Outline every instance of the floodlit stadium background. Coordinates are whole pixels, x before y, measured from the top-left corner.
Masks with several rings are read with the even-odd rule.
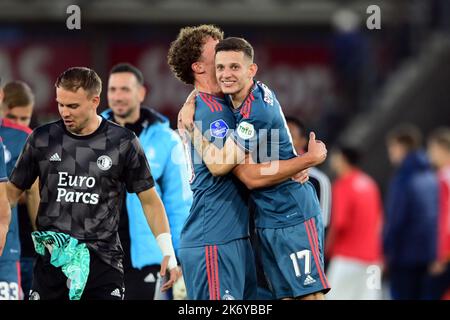
[[[109,67],[120,61],[130,61],[143,70],[149,92],[147,100],[150,105],[174,120],[176,112],[190,90],[174,78],[166,64],[166,53],[181,26],[213,23],[223,28],[226,36],[243,36],[254,45],[260,72],[258,77],[274,89],[287,115],[300,116],[330,147],[338,139],[354,142],[367,150],[363,165],[384,188],[389,172],[384,143],[384,134],[392,125],[401,121],[412,121],[420,126],[426,134],[431,128],[450,122],[449,93],[446,87],[450,76],[449,20],[450,4],[444,0],[385,1],[275,0],[218,1],[198,0],[189,1],[177,0],[161,1],[155,0],[61,1],[0,0],[0,72],[5,80],[20,79],[29,83],[37,96],[34,126],[57,117],[53,86],[56,76],[67,67],[79,65],[94,68],[106,83]],[[81,30],[68,30],[66,26],[67,6],[77,4],[81,10]],[[374,4],[381,8],[381,30],[367,30],[367,7]],[[104,90],[102,108],[107,107]],[[343,11],[350,9],[355,15]]]
[[[450,18],[450,0],[438,0],[355,1],[349,0],[134,0],[35,0],[0,0],[0,73],[4,81],[19,79],[28,83],[36,94],[36,104],[32,127],[58,117],[53,85],[58,74],[70,66],[87,66],[99,72],[106,88],[108,70],[116,63],[125,61],[133,63],[143,71],[148,89],[147,104],[169,117],[174,128],[176,113],[191,89],[174,78],[167,65],[166,56],[170,44],[182,26],[210,23],[220,26],[225,32],[225,36],[239,36],[247,39],[254,45],[259,69],[257,77],[275,90],[286,115],[299,117],[327,144],[329,151],[338,140],[363,148],[364,153],[362,167],[375,178],[384,193],[392,170],[388,162],[385,144],[385,133],[396,124],[407,121],[418,125],[425,136],[436,126],[450,125]],[[67,6],[77,4],[81,9],[81,30],[69,30],[66,26]],[[370,15],[365,12],[369,5],[378,5],[381,10],[381,30],[369,30],[365,23]],[[105,88],[102,95],[101,111],[106,107]],[[329,173],[328,162],[321,167]]]

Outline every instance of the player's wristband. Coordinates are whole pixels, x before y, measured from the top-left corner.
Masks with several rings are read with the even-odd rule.
[[[156,238],[158,245],[162,252],[163,256],[168,256],[170,257],[168,263],[168,269],[170,270],[176,267],[177,267],[177,262],[174,251],[171,238],[171,234],[169,233],[161,233],[161,234],[156,237]]]

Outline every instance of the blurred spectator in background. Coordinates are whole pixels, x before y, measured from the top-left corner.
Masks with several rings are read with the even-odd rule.
[[[439,208],[437,240],[437,258],[432,264],[430,270],[431,276],[431,285],[429,298],[434,299],[440,299],[444,298],[450,300],[450,128],[446,127],[437,129],[430,135],[428,143],[428,152],[431,162],[438,169],[439,189]]]
[[[390,291],[392,299],[424,299],[428,280],[428,267],[436,259],[436,239],[438,204],[438,184],[436,176],[433,172],[426,154],[421,148],[421,133],[416,127],[409,124],[404,124],[393,129],[387,136],[387,145],[389,158],[392,164],[397,168],[391,180],[387,194],[386,205],[385,227],[383,231],[383,249],[387,270],[389,274]]]
[[[331,198],[331,186],[330,179],[320,170],[314,167],[308,168],[309,180],[313,185],[316,191],[322,211],[324,228],[328,225],[330,216]],[[302,121],[293,117],[286,117],[286,121],[292,138],[294,147],[298,155],[305,153],[308,144],[309,136],[308,138],[306,127]]]
[[[192,201],[192,195],[189,184],[188,169],[183,145],[178,135],[170,128],[168,119],[154,110],[141,105],[144,100],[146,93],[143,74],[140,70],[128,63],[122,63],[114,66],[111,70],[109,78],[107,96],[110,109],[106,110],[102,114],[105,118],[121,125],[133,131],[138,137],[149,162],[156,189],[163,202],[169,222],[174,248],[177,252],[181,229],[188,215]],[[158,286],[162,280],[159,273],[162,254],[148,225],[138,197],[134,194],[127,194],[121,213],[119,228],[119,233],[124,253],[124,266],[125,300],[141,300],[166,299],[170,297],[162,296]]]
[[[331,155],[331,167],[338,177],[333,184],[332,193],[333,195],[331,221],[327,235],[325,253],[329,260],[327,275],[332,288],[326,298],[330,300],[372,300],[381,298],[381,257],[382,203],[379,189],[375,181],[358,167],[360,155],[355,148],[344,146],[336,146]],[[374,284],[369,283],[368,279],[370,275],[368,271],[370,266],[376,266],[380,273],[379,277],[380,283]]]
[[[28,293],[31,288],[33,273],[33,265],[36,255],[31,236],[31,232],[35,230],[35,222],[30,220],[31,217],[30,212],[37,212],[37,207],[39,203],[39,199],[30,198],[26,201],[26,197],[39,197],[39,184],[37,180],[31,190],[26,192],[25,196],[21,198],[17,207],[18,217],[19,234],[21,250],[20,263],[21,283],[24,294],[24,299],[28,299]],[[22,81],[12,81],[5,85],[4,90],[4,97],[2,106],[4,117],[8,119],[13,123],[29,128],[32,117],[35,101],[35,96],[29,85]]]
[[[31,238],[31,228],[30,220],[26,211],[30,211],[30,217],[36,215],[39,203],[38,186],[38,182],[36,182],[23,199],[22,204],[26,199],[27,207],[22,206],[20,211],[21,217],[18,217],[18,207],[13,207],[7,242],[7,249],[4,254],[0,259],[2,265],[10,265],[10,271],[4,272],[0,271],[0,281],[5,281],[9,283],[9,299],[23,298],[22,292],[27,293],[31,287],[32,275],[32,270],[34,258],[34,249]],[[13,81],[6,84],[3,88],[3,98],[1,104],[2,111],[5,118],[1,120],[0,129],[0,135],[3,139],[6,167],[8,176],[11,172],[20,154],[28,136],[32,132],[28,127],[30,122],[34,104],[34,96],[29,86],[25,83],[21,81]],[[18,279],[17,282],[11,281],[17,274]]]
[[[25,82],[19,81],[13,81],[6,84],[3,89],[4,95],[3,99],[2,106],[4,117],[8,119],[12,122],[19,125],[27,127],[30,125],[32,115],[35,101],[34,95],[31,89]]]

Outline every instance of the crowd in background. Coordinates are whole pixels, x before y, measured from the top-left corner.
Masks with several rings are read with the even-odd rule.
[[[377,182],[358,165],[363,154],[355,147],[342,144],[336,144],[327,160],[335,176],[332,186],[331,218],[326,232],[325,255],[327,262],[327,273],[332,289],[326,299],[449,299],[450,293],[450,127],[437,128],[424,140],[419,129],[410,123],[394,127],[385,135],[386,151],[392,165],[395,169],[385,195],[381,194]],[[30,87],[22,81],[12,81],[2,86],[2,100],[1,109],[5,120],[25,128],[29,126],[35,98]],[[19,206],[20,240],[22,249],[20,275],[20,286],[25,294],[30,285],[34,251],[30,235],[31,227],[24,199]],[[288,122],[297,150],[301,154],[306,145],[299,140],[306,134],[306,126],[299,119],[289,118]],[[143,108],[141,119],[147,117],[158,123],[164,123],[164,118],[149,108]],[[322,207],[327,220],[326,187],[317,188]],[[139,87],[143,85],[139,71],[122,66],[125,71],[135,74]],[[116,102],[110,92],[109,106],[114,109]],[[158,275],[154,272],[154,279],[148,279],[154,289]],[[165,205],[170,207],[170,195],[162,198]],[[148,261],[144,277],[151,269],[152,263]],[[112,77],[122,71],[120,68],[111,72]],[[181,177],[166,177],[172,183]],[[9,151],[5,149],[6,162],[10,159]],[[187,216],[188,208],[179,208],[186,212],[178,217]],[[187,180],[180,184],[179,192],[187,184]],[[139,299],[141,294],[138,289],[134,298]],[[125,247],[130,245],[128,236],[128,240],[124,240]],[[169,130],[167,125],[157,130]],[[139,278],[139,266],[134,277]],[[314,179],[315,174],[313,169],[310,176]],[[175,237],[180,228],[175,228]],[[133,268],[129,259],[129,268]],[[23,293],[17,298],[24,298]]]

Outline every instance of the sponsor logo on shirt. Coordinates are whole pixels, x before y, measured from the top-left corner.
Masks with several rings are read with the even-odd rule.
[[[211,136],[215,137],[216,138],[223,138],[225,137],[227,133],[229,128],[225,121],[221,119],[215,121],[210,124],[210,128]]]
[[[307,275],[304,281],[304,285],[310,285],[316,282],[315,278],[314,280],[313,277],[311,275]]]
[[[151,272],[144,278],[144,282],[149,283],[155,283],[156,281],[154,274]]]
[[[258,81],[258,83],[261,87],[263,90],[264,94],[264,98],[263,98],[265,102],[272,106],[274,102],[273,95],[272,91],[264,84],[263,83]]]
[[[56,201],[59,202],[73,203],[77,203],[81,202],[87,204],[98,204],[99,196],[97,193],[84,192],[84,190],[92,189],[95,186],[96,182],[95,178],[86,176],[73,176],[68,174],[68,172],[58,172],[59,177],[58,180],[57,197]],[[82,188],[83,192],[81,191],[75,191],[68,188]]]
[[[122,297],[121,292],[120,294],[120,290],[121,289],[117,288],[113,290],[110,295],[112,296],[121,297]]]
[[[61,160],[60,155],[59,157],[58,153],[56,153],[52,155],[49,160],[51,161],[49,162],[56,162],[56,161],[60,162]]]
[[[255,130],[253,125],[251,123],[245,122],[241,122],[238,127],[237,129],[237,133],[240,138],[244,139],[248,139],[252,138],[255,134]]]
[[[97,165],[101,170],[105,171],[111,168],[112,164],[112,160],[109,156],[105,155],[101,155],[97,160]]]
[[[222,298],[224,300],[235,300],[235,296],[234,298],[230,293],[229,290],[226,290],[225,293]]]
[[[40,300],[40,296],[38,292],[36,291],[30,291],[29,298],[29,300]]]

